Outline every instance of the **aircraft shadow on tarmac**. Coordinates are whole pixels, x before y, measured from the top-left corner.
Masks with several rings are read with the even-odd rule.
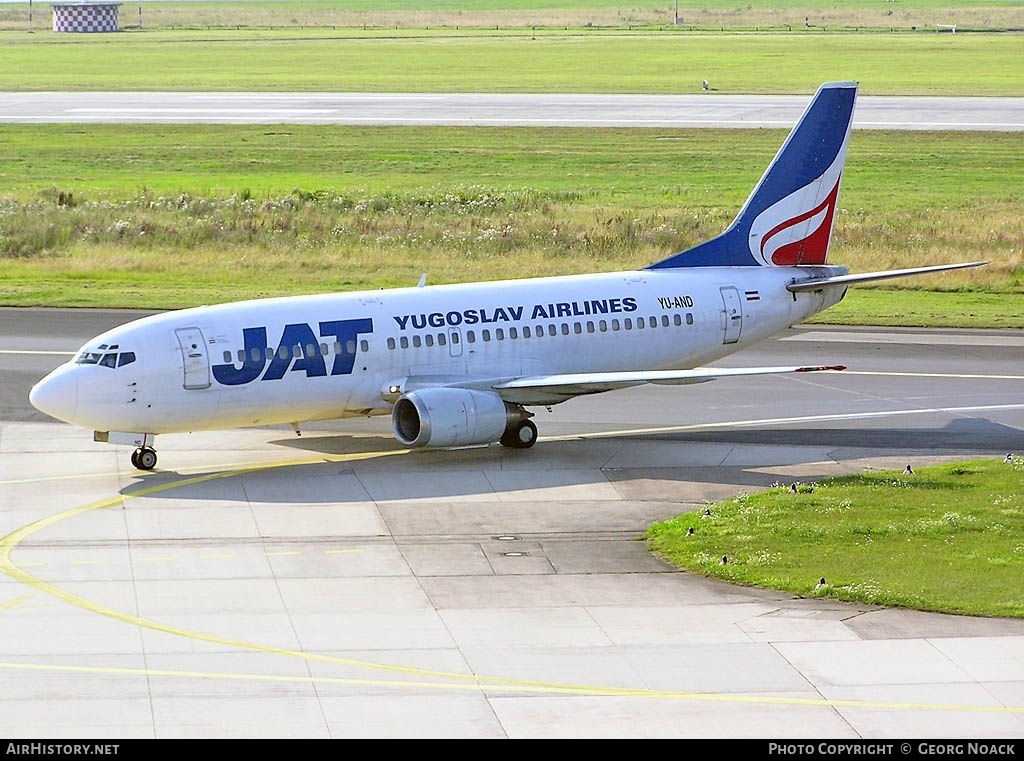
[[[147,493],[149,499],[206,500],[220,499],[253,503],[290,503],[303,504],[442,499],[455,500],[521,492],[523,501],[536,499],[538,490],[565,489],[564,500],[593,498],[584,490],[573,496],[572,487],[613,487],[620,499],[659,500],[677,504],[681,513],[704,501],[727,499],[744,490],[764,488],[791,477],[788,467],[796,464],[792,456],[779,456],[802,446],[821,454],[822,450],[869,450],[876,456],[960,456],[971,460],[971,452],[1024,451],[1024,433],[987,419],[954,419],[941,428],[784,428],[621,434],[604,437],[543,440],[530,450],[507,450],[497,446],[442,450],[406,450],[388,436],[334,434],[274,439],[271,444],[332,458],[321,462],[281,463],[241,470],[234,476]],[[727,460],[701,465],[690,459],[687,444],[766,447],[762,462],[748,452],[742,464],[727,464]],[[202,474],[156,471],[122,490],[125,496],[155,486],[193,479]],[[819,480],[835,474],[832,461],[799,463],[802,481]]]
[[[654,436],[680,441],[791,446],[804,446],[838,448],[868,448],[888,451],[896,457],[903,451],[911,452],[925,450],[939,454],[945,451],[951,454],[974,451],[999,451],[1012,452],[1024,450],[1024,431],[983,418],[959,419],[951,421],[941,428],[824,428],[771,428],[690,432]]]
[[[948,450],[953,453],[964,451],[1024,451],[1024,431],[984,418],[956,418],[940,428],[918,427],[832,428],[827,422],[799,427],[767,427],[730,429],[724,426],[711,430],[697,431],[689,430],[654,432],[647,430],[635,433],[624,431],[608,436],[600,435],[601,440],[640,440],[805,446],[837,448],[842,447],[896,450],[891,453],[898,456],[900,450]],[[334,455],[403,450],[402,446],[389,436],[336,434],[324,436],[281,438],[268,443],[315,453]],[[530,449],[523,452],[490,446],[480,446],[444,451],[453,452],[481,451],[500,452],[502,456],[531,454]],[[577,440],[568,435],[561,437],[579,446],[591,446],[587,434],[581,434]],[[542,437],[536,452],[555,443]],[[434,452],[419,452],[428,456]]]

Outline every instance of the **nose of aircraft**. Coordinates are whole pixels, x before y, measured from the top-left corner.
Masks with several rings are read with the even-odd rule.
[[[62,366],[52,372],[34,385],[29,394],[29,401],[36,409],[52,417],[65,422],[73,422],[78,402],[78,386],[74,366]]]

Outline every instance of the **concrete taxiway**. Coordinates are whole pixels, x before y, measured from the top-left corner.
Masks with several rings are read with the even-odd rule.
[[[843,363],[847,372],[728,380],[684,388],[644,387],[576,400],[537,414],[542,440],[526,452],[493,447],[437,452],[405,452],[393,440],[386,420],[325,423],[303,431],[269,429],[159,437],[159,470],[142,474],[129,465],[130,450],[93,443],[90,433],[45,420],[26,405],[28,386],[88,337],[132,314],[0,309],[0,506],[0,735],[31,738],[316,737],[491,737],[1024,738],[1024,621],[979,619],[846,604],[737,587],[675,571],[648,553],[639,538],[650,523],[777,482],[810,481],[834,474],[1024,451],[1024,337],[1019,332],[860,330],[806,326],[730,358],[733,364]]]

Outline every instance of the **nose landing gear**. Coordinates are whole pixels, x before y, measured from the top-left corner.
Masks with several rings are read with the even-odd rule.
[[[157,462],[157,455],[155,450],[150,447],[139,447],[131,454],[131,462],[134,467],[141,470],[153,470]]]

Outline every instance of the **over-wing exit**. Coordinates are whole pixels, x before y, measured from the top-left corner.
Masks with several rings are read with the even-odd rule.
[[[281,424],[360,416],[391,415],[394,436],[408,448],[498,444],[530,448],[539,436],[530,407],[558,404],[574,397],[648,383],[691,384],[729,376],[833,370],[843,367],[802,366],[723,369],[705,365],[795,325],[841,301],[850,284],[981,265],[974,262],[857,274],[827,262],[857,90],[856,82],[824,83],[730,226],[712,239],[637,271],[408,288],[255,300],[174,311],[130,322],[90,340],[74,358],[37,382],[29,399],[40,412],[95,431],[95,440],[133,446],[132,464],[145,471],[156,467],[156,434]]]

